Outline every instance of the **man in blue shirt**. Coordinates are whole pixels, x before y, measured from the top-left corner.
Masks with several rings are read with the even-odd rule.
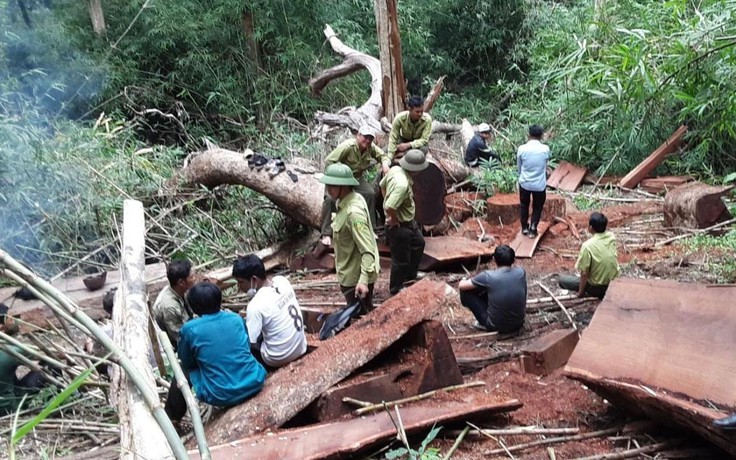
[[[234,406],[259,393],[267,376],[264,367],[255,360],[250,351],[250,344],[245,324],[242,318],[233,312],[221,310],[222,294],[217,285],[207,282],[201,282],[194,285],[187,294],[187,302],[198,317],[189,321],[181,328],[178,355],[184,372],[188,377],[198,400],[214,406]],[[177,385],[172,383],[166,403],[165,409],[170,418],[175,421],[179,420],[186,414],[186,403]]]
[[[537,227],[540,220],[544,204],[546,200],[546,176],[547,162],[550,156],[550,148],[541,142],[544,132],[543,127],[535,124],[529,127],[528,136],[528,142],[517,148],[517,163],[519,176],[520,214],[522,233],[536,239],[537,233]],[[529,220],[529,208],[531,202],[532,209],[531,224]]]

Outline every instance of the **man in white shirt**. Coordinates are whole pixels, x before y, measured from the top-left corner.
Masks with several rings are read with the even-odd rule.
[[[529,127],[528,136],[528,142],[518,147],[517,152],[517,164],[519,176],[520,214],[522,233],[532,238],[537,238],[537,227],[540,220],[546,198],[546,176],[547,162],[550,156],[550,148],[542,142],[544,131],[543,127],[535,124]],[[531,224],[529,220],[529,211],[530,203],[532,207]]]
[[[284,276],[276,276],[269,280],[266,275],[264,264],[260,258],[252,254],[237,258],[233,265],[232,276],[236,279],[240,291],[245,292],[250,299],[246,312],[246,323],[252,354],[263,364],[271,368],[281,367],[297,359],[306,353],[307,347],[302,314],[292,286]]]

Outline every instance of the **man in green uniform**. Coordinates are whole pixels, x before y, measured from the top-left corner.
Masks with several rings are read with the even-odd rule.
[[[324,174],[320,181],[326,185],[326,192],[336,203],[337,211],[332,220],[336,271],[340,288],[348,304],[353,304],[358,298],[363,300],[363,308],[365,313],[373,309],[372,303],[374,284],[378,277],[379,269],[379,258],[375,235],[372,229],[365,199],[353,190],[360,183],[354,178],[350,167],[340,162],[327,166]]]
[[[194,275],[191,262],[185,259],[172,261],[167,267],[167,277],[170,284],[160,292],[155,301],[152,309],[155,320],[161,329],[165,331],[176,351],[179,339],[179,331],[188,320],[192,319],[193,314],[184,298],[185,294],[194,283]]]
[[[404,283],[417,278],[419,264],[424,251],[425,243],[420,229],[415,220],[415,207],[412,188],[414,176],[428,167],[424,152],[412,148],[399,161],[400,166],[393,166],[385,177],[381,180],[380,185],[384,199],[383,206],[386,217],[386,236],[391,251],[392,265],[390,277],[390,292],[393,296],[402,289]]]
[[[369,126],[365,125],[359,129],[355,139],[346,140],[337,146],[325,159],[325,166],[340,163],[347,165],[351,170],[354,177],[360,183],[353,189],[362,196],[366,202],[372,226],[375,228],[376,223],[375,208],[375,185],[366,181],[364,173],[373,166],[373,160],[379,164],[383,173],[388,171],[390,164],[389,158],[382,149],[374,144],[374,131]],[[331,225],[331,214],[336,211],[334,200],[326,194],[322,209],[322,243],[329,247],[331,243],[332,230]]]
[[[417,149],[427,153],[430,134],[432,126],[432,119],[430,115],[424,112],[423,106],[424,102],[422,98],[416,96],[409,99],[408,104],[409,110],[400,113],[394,118],[390,134],[388,148],[388,155],[393,160],[397,160],[407,152],[412,149]]]
[[[563,275],[559,277],[558,282],[560,287],[568,290],[577,291],[579,298],[586,295],[603,298],[611,281],[618,276],[620,271],[617,259],[617,250],[616,239],[612,232],[606,230],[608,221],[602,213],[594,212],[589,219],[589,231],[594,235],[582,244],[579,256],[575,268],[580,272],[580,276],[570,275]]]

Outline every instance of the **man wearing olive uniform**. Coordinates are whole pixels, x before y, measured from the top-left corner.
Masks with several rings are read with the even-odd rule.
[[[409,110],[397,114],[392,123],[392,127],[390,132],[388,148],[388,155],[393,160],[397,160],[409,150],[416,149],[428,153],[428,145],[432,127],[432,119],[430,115],[424,112],[423,106],[425,102],[419,97],[411,97],[408,102]]]
[[[413,181],[413,176],[427,168],[428,164],[422,151],[418,150],[409,150],[399,161],[400,166],[393,166],[380,183],[381,190],[384,197],[383,205],[386,218],[386,236],[391,251],[392,265],[390,277],[390,294],[396,294],[401,290],[405,282],[413,280],[417,278],[419,264],[424,251],[425,243],[420,229],[415,220],[415,206],[412,189]]]
[[[375,208],[375,183],[365,181],[364,173],[373,166],[373,161],[380,164],[382,173],[388,172],[390,164],[389,156],[380,148],[374,144],[374,131],[369,126],[365,125],[360,128],[355,139],[346,140],[337,146],[325,159],[325,167],[338,163],[346,164],[351,170],[354,177],[359,183],[353,189],[365,199],[371,224],[374,228],[376,223]],[[332,233],[331,222],[331,214],[335,212],[335,201],[326,194],[322,209],[322,224],[321,231],[323,243],[328,246],[332,239],[324,237],[331,237]]]
[[[379,273],[379,261],[378,250],[365,199],[353,189],[360,183],[354,178],[351,168],[341,162],[327,166],[320,182],[326,184],[326,192],[336,203],[337,211],[332,219],[333,243],[337,277],[341,290],[348,304],[352,304],[359,298],[363,300],[363,311],[367,312],[373,309],[372,301],[374,285]]]

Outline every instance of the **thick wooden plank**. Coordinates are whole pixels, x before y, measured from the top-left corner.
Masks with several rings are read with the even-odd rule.
[[[491,257],[495,249],[495,246],[461,237],[445,236],[439,236],[437,237],[425,237],[425,249],[420,264],[420,270],[430,270],[435,269],[440,266],[467,261],[476,262],[479,256],[482,259]]]
[[[120,272],[116,270],[108,272],[106,283],[101,290],[93,291],[87,290],[83,283],[84,276],[80,276],[55,280],[52,285],[64,293],[73,302],[83,310],[86,314],[94,319],[99,319],[106,315],[102,307],[102,298],[108,290],[118,287],[120,282]],[[13,298],[12,293],[18,289],[17,287],[0,289],[0,297],[10,308],[10,315],[18,316],[25,321],[36,323],[40,326],[46,326],[44,318],[54,318],[53,313],[40,300],[32,300],[26,301]],[[154,295],[169,283],[166,278],[166,269],[164,263],[149,265],[145,266],[145,281],[150,296]]]
[[[640,407],[645,399],[653,413],[659,413],[667,421],[676,423],[697,432],[736,456],[736,434],[728,434],[712,430],[708,423],[719,414],[712,407],[717,407],[725,413],[733,411],[736,393],[733,377],[736,373],[736,311],[733,307],[736,296],[736,286],[711,286],[670,281],[619,278],[613,282],[565,368],[565,374],[584,382],[594,389],[603,388],[607,398],[625,401],[633,407]]]
[[[394,439],[397,432],[391,417],[395,417],[393,411],[390,417],[385,411],[376,414],[351,420],[308,426],[247,438],[210,448],[213,460],[253,459],[266,460],[298,460],[341,459]],[[523,405],[517,400],[505,400],[497,402],[448,402],[441,405],[422,403],[400,409],[403,426],[409,436],[429,429],[436,424],[445,427],[451,424],[474,420],[484,420],[493,415],[516,410]],[[193,460],[200,458],[196,451],[191,451],[190,455]]]
[[[522,371],[526,373],[532,373],[538,375],[546,375],[563,366],[568,360],[578,342],[579,334],[577,330],[573,329],[564,329],[550,332],[532,343],[523,348],[520,360]]]
[[[658,166],[667,156],[675,151],[681,143],[683,138],[687,131],[687,125],[682,125],[659,147],[624,177],[619,183],[620,186],[626,188],[634,188]]]
[[[672,189],[694,180],[693,176],[660,176],[656,177],[643,179],[640,183],[641,188],[648,192],[657,194],[660,193],[664,193]]]
[[[587,168],[579,166],[563,161],[562,161],[547,180],[547,185],[550,187],[571,192],[576,191],[583,181],[587,173]]]
[[[422,280],[384,302],[381,306],[360,319],[336,336],[321,343],[317,349],[298,360],[269,375],[263,390],[256,396],[240,405],[229,409],[224,415],[210,423],[207,429],[207,438],[210,443],[227,442],[279,426],[293,417],[321,394],[368,362],[399,339],[416,324],[434,318],[445,305],[447,295],[457,295],[455,291],[444,283]]]
[[[533,255],[539,242],[550,226],[548,222],[540,222],[538,226],[538,234],[536,238],[531,238],[522,234],[520,230],[513,241],[509,245],[515,252],[516,258],[531,258]]]

